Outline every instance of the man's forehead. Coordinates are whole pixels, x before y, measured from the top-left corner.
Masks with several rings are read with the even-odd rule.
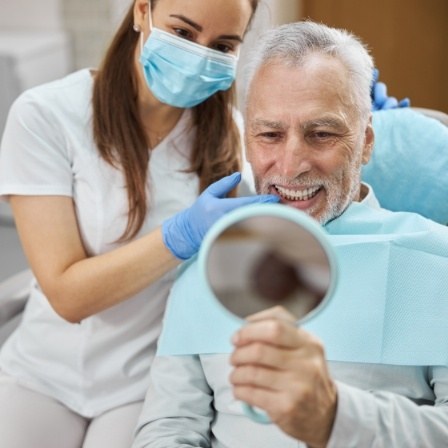
[[[305,64],[298,66],[293,66],[284,61],[275,61],[261,67],[253,81],[247,103],[247,118],[252,126],[263,126],[270,122],[269,126],[273,128],[284,127],[285,122],[300,121],[302,126],[340,126],[353,107],[353,103],[350,93],[345,66],[334,57],[323,55],[317,57],[309,58]]]
[[[273,60],[260,67],[255,75],[250,89],[254,94],[251,99],[256,101],[266,95],[284,95],[305,94],[312,91],[319,92],[324,90],[329,94],[330,92],[347,93],[350,91],[349,77],[345,65],[340,61],[332,56],[320,54],[312,54],[298,65],[296,65],[286,60]]]

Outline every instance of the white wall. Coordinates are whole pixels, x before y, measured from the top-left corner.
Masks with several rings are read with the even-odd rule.
[[[93,67],[97,66],[112,35],[132,0],[0,0],[0,33],[9,32],[34,32],[38,31],[45,32],[64,31],[70,36],[73,59],[73,68]]]
[[[113,25],[117,25],[122,22],[121,21],[129,8],[132,1],[128,0],[109,0],[110,4],[111,18],[111,22]]]
[[[0,0],[0,31],[6,31],[10,30],[17,31],[57,31],[63,29],[62,10],[62,5],[60,0]]]
[[[109,0],[62,0],[64,21],[66,29],[71,34],[74,63],[74,67],[78,69],[86,67],[97,67],[111,34],[111,23],[110,4]]]
[[[69,39],[65,31],[63,15],[62,0],[0,0],[0,134],[1,136],[8,111],[13,101],[23,90],[65,75],[72,69],[72,63]],[[0,238],[3,250],[4,242],[1,238],[7,232],[3,227],[4,223],[11,220],[11,212],[7,203],[0,203]]]
[[[272,15],[272,22],[274,25],[278,25],[292,22],[297,20],[302,14],[301,0],[261,0],[267,3]]]

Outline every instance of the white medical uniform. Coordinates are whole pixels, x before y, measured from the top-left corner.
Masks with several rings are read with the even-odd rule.
[[[159,335],[166,299],[176,272],[171,272],[132,298],[109,309],[83,320],[78,324],[71,324],[55,313],[36,282],[34,283],[21,325],[3,346],[0,355],[0,369],[29,388],[55,398],[82,416],[94,417],[109,409],[143,399],[147,388],[149,370],[155,351],[156,340]],[[73,197],[83,243],[89,255],[93,256],[107,252],[119,246],[115,241],[121,236],[127,223],[128,204],[124,178],[121,172],[104,161],[100,156],[93,140],[91,103],[93,80],[89,70],[81,70],[63,79],[26,91],[14,104],[10,113],[0,151],[0,198],[4,199],[9,195],[54,195]],[[158,226],[168,217],[192,204],[197,197],[199,182],[197,175],[183,172],[189,167],[194,131],[191,122],[191,112],[186,110],[173,130],[151,153],[148,182],[151,193],[147,218],[139,235],[147,233]]]

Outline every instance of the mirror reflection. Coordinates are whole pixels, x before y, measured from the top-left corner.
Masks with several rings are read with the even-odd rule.
[[[244,218],[223,230],[213,242],[209,250],[206,263],[207,278],[213,292],[224,307],[234,314],[242,318],[277,305],[283,306],[299,320],[305,319],[317,310],[327,297],[331,281],[331,273],[329,257],[321,242],[306,228],[291,220],[276,216],[262,215]]]

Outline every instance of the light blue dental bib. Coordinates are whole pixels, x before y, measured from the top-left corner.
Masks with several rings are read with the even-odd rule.
[[[313,319],[303,324],[304,328],[318,336],[324,343],[328,360],[337,361],[405,365],[448,365],[448,228],[411,213],[392,213],[385,210],[375,210],[363,204],[353,203],[343,215],[326,226],[329,240],[335,251],[339,270],[339,281],[333,296],[328,305]],[[233,350],[230,340],[233,333],[241,327],[242,321],[222,308],[200,277],[197,260],[193,259],[184,265],[182,274],[173,287],[165,316],[163,332],[159,341],[158,356],[229,353]]]

